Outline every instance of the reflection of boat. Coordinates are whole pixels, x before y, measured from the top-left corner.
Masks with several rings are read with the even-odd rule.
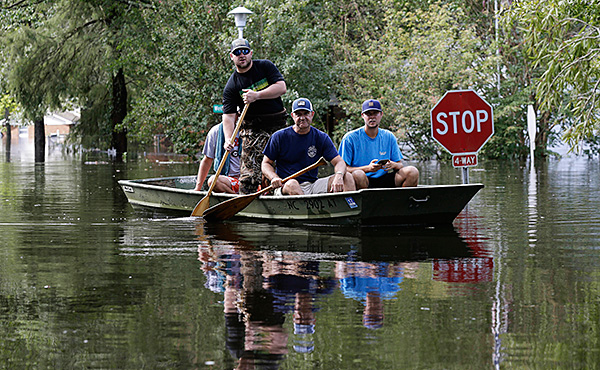
[[[208,224],[200,223],[197,230],[203,240],[213,241],[218,244],[227,243],[246,248],[266,250],[276,253],[280,251],[301,253],[304,257],[313,260],[345,260],[349,258],[365,261],[421,261],[433,259],[450,259],[472,257],[472,252],[468,245],[453,228],[421,228],[414,230],[390,227],[357,229],[345,227],[321,229],[286,227],[263,223],[238,222],[236,223]]]
[[[367,189],[351,192],[296,196],[261,196],[237,214],[236,218],[297,224],[404,225],[449,225],[472,198],[484,186],[480,184],[451,185],[420,186],[412,188],[378,189]],[[190,214],[196,204],[207,193],[193,191],[195,184],[195,176],[184,176],[138,180],[121,180],[119,183],[133,206],[147,207],[163,211],[177,211]],[[210,207],[237,195],[214,193],[210,195]]]

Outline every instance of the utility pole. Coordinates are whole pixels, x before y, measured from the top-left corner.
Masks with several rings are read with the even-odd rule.
[[[499,35],[499,19],[498,0],[495,0],[494,4],[495,18],[495,39],[497,47],[496,51],[497,59],[497,86],[498,94],[500,97],[500,74],[501,70],[500,65],[500,58]]]

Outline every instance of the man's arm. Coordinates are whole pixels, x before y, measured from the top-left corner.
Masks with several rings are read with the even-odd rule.
[[[244,93],[242,97],[245,104],[252,103],[258,100],[270,99],[274,99],[279,97],[286,93],[287,89],[285,82],[286,81],[280,80],[264,89],[260,91],[255,91],[247,89],[243,89]]]
[[[194,189],[196,191],[200,191],[204,182],[213,163],[214,159],[204,155],[203,159],[201,160],[198,172],[197,178],[196,185]]]
[[[344,177],[347,171],[347,167],[345,161],[338,155],[331,160],[331,162],[334,166],[335,173],[331,184],[332,192],[340,192],[344,191]]]
[[[261,165],[261,170],[264,176],[269,180],[271,185],[275,188],[281,187],[283,185],[282,180],[277,174],[275,170],[275,163],[271,159],[264,155]]]
[[[237,114],[235,112],[230,114],[223,114],[222,118],[223,122],[223,130],[225,139],[224,148],[229,151],[230,151],[234,148],[230,145],[233,132],[235,128],[235,122]]]

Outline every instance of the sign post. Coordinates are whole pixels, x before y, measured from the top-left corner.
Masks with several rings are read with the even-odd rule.
[[[445,148],[453,157],[453,167],[463,167],[463,183],[468,183],[468,167],[478,165],[477,156],[478,152],[494,133],[493,116],[492,106],[472,90],[453,90],[447,92],[431,110],[432,138]]]

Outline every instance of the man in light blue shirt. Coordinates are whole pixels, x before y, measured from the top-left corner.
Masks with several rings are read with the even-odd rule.
[[[401,161],[402,155],[398,147],[397,140],[393,133],[388,130],[379,127],[380,122],[383,114],[380,102],[370,98],[363,103],[361,115],[365,122],[365,126],[354,130],[344,135],[339,150],[340,155],[347,165],[347,170],[353,174],[357,189],[371,188],[413,187],[418,185],[419,171],[415,166],[404,166]]]

